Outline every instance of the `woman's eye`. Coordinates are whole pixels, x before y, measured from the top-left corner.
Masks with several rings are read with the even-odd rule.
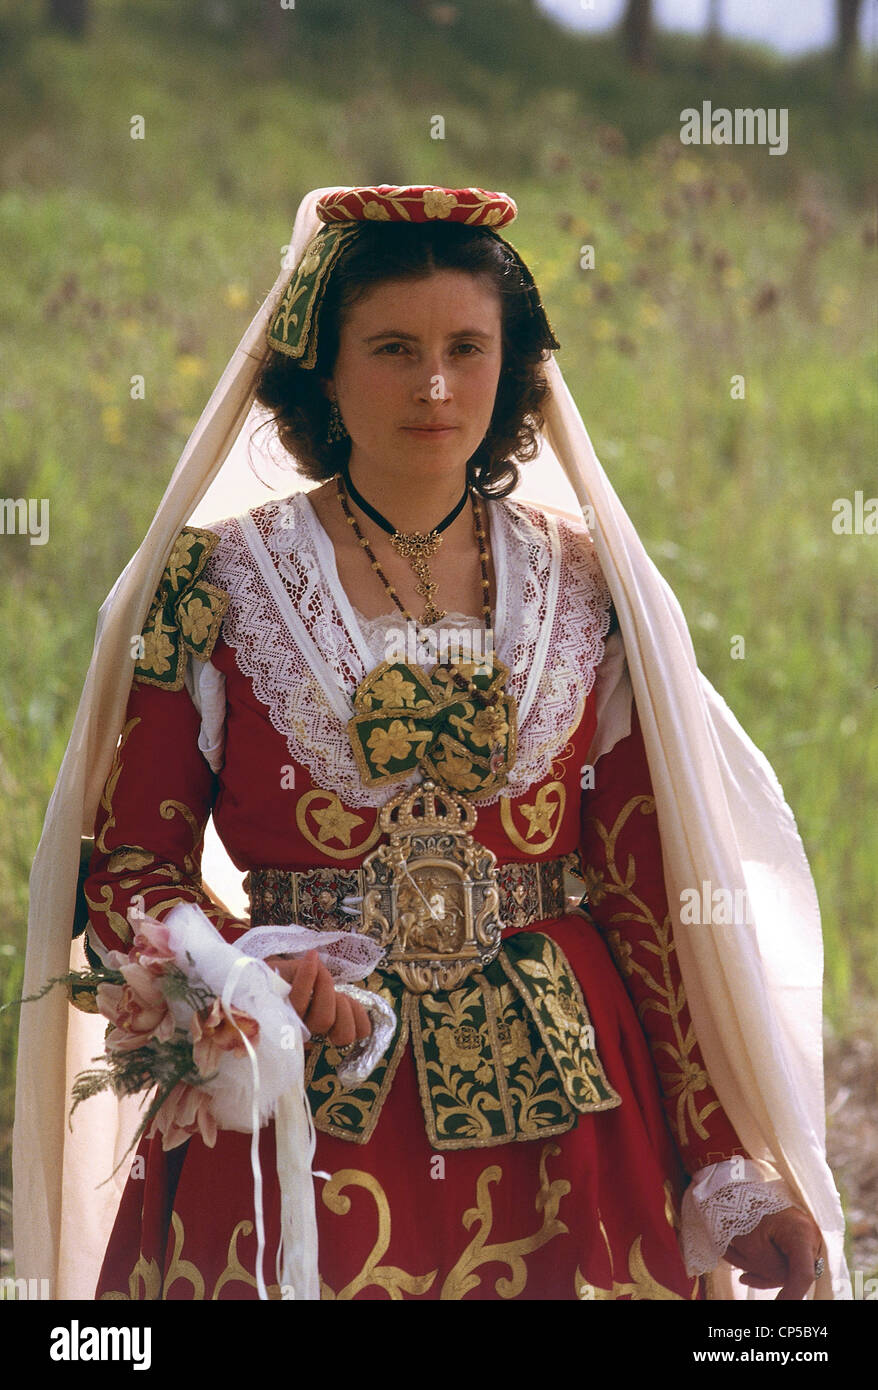
[[[398,342],[396,343],[390,343],[382,345],[378,350],[379,354],[398,355],[400,354],[394,350],[398,349],[403,350],[406,345]]]
[[[459,351],[464,352],[464,355],[472,355],[481,351],[478,345],[471,343],[462,343],[457,345]]]

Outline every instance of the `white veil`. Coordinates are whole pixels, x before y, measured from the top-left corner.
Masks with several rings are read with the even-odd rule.
[[[556,360],[547,365],[552,390],[541,456],[525,470],[520,494],[545,506],[586,513],[620,624],[656,797],[669,902],[702,883],[747,893],[753,926],[688,926],[675,915],[675,939],[693,1020],[712,1083],[742,1141],[754,1158],[768,1158],[808,1207],[823,1232],[827,1259],[816,1298],[849,1297],[840,1202],[825,1157],[821,1001],[822,957],[819,909],[801,841],[773,771],[699,670],[680,605],[648,557],[596,456]],[[204,524],[309,486],[250,437],[261,416],[251,399],[270,318],[306,246],[320,226],[314,207],[327,188],[308,193],[299,207],[285,265],[244,335],[185,447],[147,534],[100,609],[92,661],[32,869],[25,994],[67,970],[81,836],[89,836],[122,723],[132,678],[131,637],[140,631],[176,536],[186,523]],[[52,1298],[91,1298],[124,1179],[101,1184],[124,1152],[136,1124],[136,1111],[107,1096],[92,1098],[67,1126],[72,1078],[101,1050],[104,1020],[70,1009],[59,990],[22,1009],[14,1138],[14,1224],[17,1277],[49,1279]],[[214,833],[208,833],[203,862],[203,880],[234,912],[243,908],[239,877]],[[718,1297],[747,1296],[724,1264],[713,1282]]]

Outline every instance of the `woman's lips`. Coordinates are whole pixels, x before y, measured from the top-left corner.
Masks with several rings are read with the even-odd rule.
[[[411,432],[423,435],[444,435],[453,432],[458,427],[454,426],[435,426],[433,427],[403,427],[407,432]]]

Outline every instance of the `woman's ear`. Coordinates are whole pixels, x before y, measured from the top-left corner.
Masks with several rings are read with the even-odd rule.
[[[334,382],[332,378],[320,378],[320,389],[330,402],[336,400]]]

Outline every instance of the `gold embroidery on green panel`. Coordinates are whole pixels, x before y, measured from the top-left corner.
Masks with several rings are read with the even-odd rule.
[[[220,539],[216,534],[200,528],[185,527],[178,536],[153,599],[141,636],[142,653],[135,663],[135,680],[172,691],[180,690],[184,686],[186,663],[190,655],[205,662],[212,655],[230,599],[226,591],[200,577]]]
[[[720,1105],[716,1098],[699,1108],[696,1095],[710,1086],[706,1070],[691,1057],[697,1046],[693,1026],[683,1029],[682,1015],[686,1007],[686,997],[682,982],[675,988],[670,962],[675,947],[669,915],[660,925],[648,905],[635,893],[636,862],[629,853],[623,877],[616,863],[617,846],[620,835],[635,811],[645,816],[655,814],[655,799],[641,794],[629,800],[619,813],[610,831],[596,817],[591,820],[604,846],[606,862],[605,876],[591,883],[588,896],[594,903],[612,894],[627,904],[627,909],[613,915],[610,921],[636,922],[648,932],[637,944],[655,958],[660,978],[633,958],[631,945],[616,928],[606,933],[620,971],[627,977],[637,974],[654,996],[637,1006],[641,1021],[650,1010],[667,1016],[671,1021],[673,1040],[649,1040],[665,1096],[676,1101],[672,1121],[678,1142],[683,1148],[691,1141],[686,1121],[700,1140],[708,1137],[705,1121]],[[670,1060],[674,1070],[666,1069]]]
[[[420,1275],[410,1274],[395,1266],[378,1263],[389,1248],[391,1237],[391,1212],[387,1197],[381,1183],[371,1174],[357,1169],[346,1169],[338,1171],[322,1188],[322,1199],[325,1206],[336,1215],[347,1215],[351,1207],[351,1199],[343,1193],[348,1186],[362,1187],[370,1194],[375,1204],[378,1223],[377,1238],[362,1268],[356,1276],[336,1293],[321,1279],[321,1297],[328,1300],[349,1301],[365,1288],[378,1287],[388,1293],[392,1301],[401,1301],[404,1293],[418,1295],[428,1292],[439,1270]]]
[[[116,824],[112,806],[112,801],[122,769],[122,752],[133,730],[141,721],[138,716],[128,721],[123,728],[113,758],[110,770],[100,801],[100,806],[109,813],[95,841],[95,848],[101,853],[109,853],[109,847],[106,842],[106,837]]]
[[[335,1073],[342,1057],[334,1047],[322,1042],[313,1045],[306,1063],[305,1082],[315,1127],[322,1132],[357,1143],[366,1143],[373,1133],[408,1040],[408,1019],[401,1008],[402,984],[394,977],[373,974],[366,983],[366,988],[381,995],[393,1007],[399,1021],[397,1032],[386,1053],[366,1081],[354,1090],[343,1089]]]
[[[550,938],[537,933],[522,933],[509,940],[498,961],[522,995],[530,1010],[543,1042],[557,1069],[569,1101],[579,1111],[601,1111],[619,1106],[622,1100],[609,1082],[595,1048],[595,1036],[578,982],[562,951]]]
[[[306,1084],[317,1129],[360,1144],[370,1138],[410,1035],[427,1134],[433,1148],[440,1151],[487,1147],[560,1134],[575,1126],[576,1114],[612,1108],[622,1103],[603,1072],[582,996],[565,955],[550,939],[539,933],[519,933],[505,943],[498,960],[454,990],[416,995],[406,991],[396,976],[377,972],[372,981],[396,1012],[401,1024],[385,1058],[366,1083],[352,1092],[343,1090],[337,1079],[338,1053],[321,1042],[310,1052],[306,1072]]]
[[[495,961],[484,973],[472,977],[454,991],[405,997],[404,1008],[409,1018],[420,1092],[429,1141],[438,1150],[487,1147],[562,1133],[576,1123],[554,1063],[543,1046],[520,992],[512,988]]]
[[[540,1185],[534,1201],[536,1212],[542,1214],[542,1226],[533,1234],[513,1240],[488,1244],[494,1221],[490,1187],[502,1179],[502,1169],[495,1165],[485,1168],[477,1179],[476,1205],[465,1212],[461,1222],[467,1230],[479,1222],[476,1233],[444,1281],[440,1297],[441,1301],[458,1301],[481,1284],[481,1276],[475,1272],[484,1265],[498,1263],[508,1266],[509,1275],[499,1277],[494,1284],[495,1292],[503,1299],[516,1298],[524,1289],[527,1282],[526,1256],[541,1248],[558,1235],[569,1233],[569,1227],[558,1218],[561,1203],[571,1190],[571,1183],[559,1178],[550,1182],[547,1173],[547,1160],[560,1154],[558,1145],[547,1143],[543,1146],[539,1163]]]
[[[494,1048],[487,1017],[485,997],[479,977],[471,977],[461,988],[435,995],[405,996],[404,1007],[409,1018],[428,1137],[434,1148],[486,1147],[513,1139],[514,1129],[507,1092],[498,1085],[502,1062]]]
[[[548,1053],[536,1038],[531,1024],[523,1014],[521,999],[509,982],[505,982],[495,990],[498,1015],[498,1037],[509,1095],[517,1123],[517,1135],[525,1140],[564,1132],[574,1126],[576,1117],[559,1083],[557,1072]]]
[[[515,699],[501,692],[510,672],[495,656],[489,669],[474,662],[454,662],[454,668],[475,688],[475,696],[460,691],[452,679],[451,667],[439,663],[430,674],[417,664],[384,661],[365,676],[354,695],[354,715],[347,725],[355,760],[365,785],[376,786],[404,778],[419,765],[423,773],[478,800],[505,783],[508,770],[514,764],[517,739],[517,719]]]
[[[566,789],[561,781],[553,781],[540,787],[532,803],[515,802],[514,809],[523,815],[528,824],[527,832],[523,835],[514,822],[513,803],[507,798],[500,798],[500,809],[501,821],[509,839],[517,848],[531,855],[542,854],[553,845],[562,822],[566,797]],[[557,799],[551,798],[549,793],[557,793]]]

